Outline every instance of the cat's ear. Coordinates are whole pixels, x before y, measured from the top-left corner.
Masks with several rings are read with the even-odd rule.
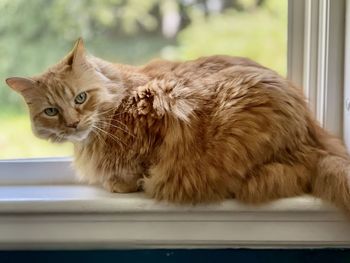
[[[73,68],[77,66],[83,65],[85,62],[85,58],[86,54],[84,44],[82,38],[79,38],[76,42],[73,49],[72,50],[65,59],[65,62],[70,66]]]
[[[11,78],[7,78],[6,81],[7,85],[15,91],[19,93],[23,94],[32,89],[35,87],[35,81],[29,78],[15,77],[9,77]]]

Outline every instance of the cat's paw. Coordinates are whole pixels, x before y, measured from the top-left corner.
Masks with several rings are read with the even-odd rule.
[[[142,176],[143,177],[137,180],[137,185],[139,190],[143,190],[144,186],[144,183],[147,178],[147,177],[145,174]]]
[[[129,184],[115,180],[110,180],[103,183],[103,187],[110,192],[115,193],[129,193],[136,192],[139,190],[139,186],[135,183],[131,183]]]
[[[136,110],[138,115],[147,115],[155,118],[159,118],[163,117],[164,113],[164,111],[161,106],[159,95],[156,91],[157,82],[153,81],[143,86],[139,86],[134,93],[133,98],[134,96],[134,101],[136,105]]]
[[[147,85],[147,84],[143,86],[139,86],[134,93],[134,100],[136,104],[137,113],[140,115],[145,115],[149,114],[152,110],[153,98],[154,95],[151,90],[150,85]]]

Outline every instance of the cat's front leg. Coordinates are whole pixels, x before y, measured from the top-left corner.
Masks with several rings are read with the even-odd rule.
[[[115,193],[127,193],[136,192],[139,190],[139,186],[137,182],[137,180],[135,180],[127,182],[117,177],[112,177],[112,178],[105,180],[102,184],[104,188],[110,192]]]
[[[142,178],[143,170],[139,165],[135,165],[132,167],[118,167],[118,169],[111,171],[102,178],[102,184],[104,188],[110,192],[119,193],[129,193],[138,191],[140,189],[139,184],[139,179]]]

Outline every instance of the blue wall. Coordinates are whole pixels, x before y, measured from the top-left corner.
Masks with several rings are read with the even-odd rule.
[[[333,249],[311,250],[262,250],[236,249],[194,250],[162,250],[158,249],[156,250],[112,250],[96,251],[14,251],[0,252],[0,263],[39,263],[43,262],[54,263],[80,262],[87,263],[101,263],[105,262],[112,263],[116,262],[120,263],[124,262],[133,263],[131,262],[144,263],[153,262],[170,263],[200,262],[203,263],[212,262],[219,263],[242,262],[246,263],[253,262],[265,263],[269,262],[280,262],[284,263],[295,262],[301,263],[305,262],[318,263],[328,262],[337,263],[350,263],[350,250]]]

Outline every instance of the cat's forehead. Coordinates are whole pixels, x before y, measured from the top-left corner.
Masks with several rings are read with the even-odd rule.
[[[58,72],[49,71],[36,78],[36,80],[38,87],[39,88],[45,91],[45,90],[50,91],[54,91],[67,88],[70,89],[76,89],[79,83],[80,82],[71,75],[73,74]]]
[[[35,94],[33,94],[32,100],[36,101],[43,105],[50,104],[62,104],[66,102],[66,101],[70,101],[73,97],[75,97],[78,91],[75,85],[72,85],[66,77],[53,73],[47,73],[44,75],[42,75],[35,79],[36,81],[36,85]]]

